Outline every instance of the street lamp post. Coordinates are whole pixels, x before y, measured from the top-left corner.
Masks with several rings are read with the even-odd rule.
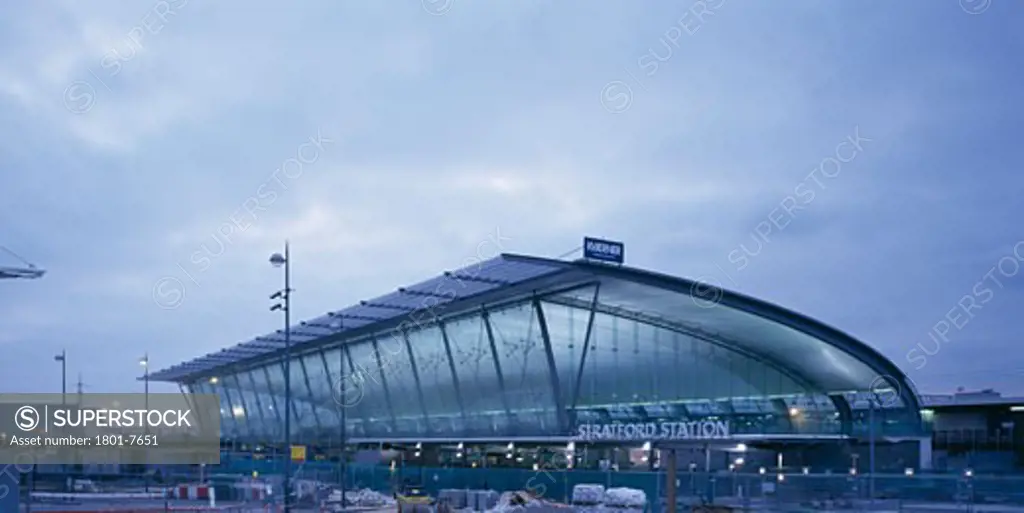
[[[144,367],[144,374],[143,378],[144,382],[144,408],[148,411],[149,403],[148,399],[149,391],[149,365],[148,352],[139,361],[140,365]]]
[[[149,407],[149,365],[148,352],[139,361],[140,365],[144,367],[144,374],[143,378],[144,384],[144,408],[148,413]],[[150,485],[148,461],[144,468],[144,475],[145,491],[149,493],[149,483]],[[144,434],[148,435],[148,425],[147,423]]]
[[[62,406],[66,406],[66,351],[62,350],[60,354],[54,356],[54,360],[61,363],[62,385],[61,389],[62,401]],[[62,465],[62,470],[66,470],[66,467]],[[33,475],[36,468],[33,465]],[[67,487],[65,491],[71,491]],[[67,482],[64,486],[68,487]]]
[[[54,360],[61,363],[62,373],[62,405],[66,405],[66,352],[67,351],[63,350],[59,355],[55,355]]]
[[[876,452],[876,433],[875,418],[876,396],[873,391],[869,397],[869,489],[869,502],[873,507],[875,498],[875,474]]]
[[[341,440],[341,474],[340,485],[342,510],[346,507],[346,488],[347,466],[347,411],[346,379],[344,355],[345,355],[345,347],[339,348],[342,361],[340,367],[341,393],[341,411],[340,418]]]
[[[290,263],[289,244],[285,240],[284,255],[275,252],[268,261],[275,267],[284,267],[284,289],[277,292],[270,296],[270,300],[281,300],[270,308],[271,311],[282,310],[284,314],[285,350],[284,355],[285,414],[284,426],[285,464],[283,489],[284,497],[284,513],[290,513],[291,477],[291,465],[292,461],[291,446],[291,390],[290,367],[291,354],[290,331]]]

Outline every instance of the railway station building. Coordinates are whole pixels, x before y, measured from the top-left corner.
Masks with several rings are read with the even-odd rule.
[[[591,258],[570,261],[505,254],[466,268],[457,269],[290,327],[291,443],[303,445],[318,459],[336,459],[343,445],[347,455],[385,447],[448,465],[493,454],[492,465],[517,465],[520,451],[569,450],[578,466],[629,464],[636,459],[657,467],[661,447],[680,450],[678,464],[718,469],[739,464],[842,470],[867,463],[867,443],[874,439],[879,469],[925,469],[931,466],[931,435],[922,421],[920,397],[901,370],[871,346],[831,326],[774,304],[707,284]],[[187,392],[216,394],[221,401],[222,444],[235,450],[283,454],[286,340],[283,330],[150,374],[150,379],[177,383]]]

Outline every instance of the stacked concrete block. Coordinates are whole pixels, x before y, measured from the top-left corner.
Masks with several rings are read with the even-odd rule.
[[[647,499],[646,494],[642,490],[627,488],[610,488],[605,492],[604,501],[604,505],[609,508],[637,511],[642,511],[646,508]]]
[[[447,502],[452,509],[465,509],[468,505],[468,495],[471,491],[460,489],[445,489],[439,491],[438,498],[438,502]]]
[[[603,513],[603,503],[605,491],[605,486],[597,484],[578,484],[573,487],[571,499],[573,509],[575,513]]]
[[[605,486],[597,484],[578,484],[573,487],[572,496],[572,503],[575,505],[597,505],[603,503],[605,492]]]
[[[497,504],[499,495],[496,491],[490,490],[470,490],[466,492],[467,494],[466,507],[470,508],[476,511],[485,511],[494,508]]]

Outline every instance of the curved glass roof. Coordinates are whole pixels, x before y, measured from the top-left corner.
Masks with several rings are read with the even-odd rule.
[[[292,327],[293,350],[365,340],[368,336],[404,325],[421,326],[427,322],[533,296],[544,295],[544,301],[576,308],[595,308],[598,312],[628,318],[680,332],[771,366],[802,386],[825,393],[872,391],[898,394],[902,404],[916,411],[920,407],[917,395],[900,369],[871,347],[838,330],[813,319],[755,298],[677,277],[632,268],[582,261],[571,262],[508,254],[430,279],[319,317]],[[187,383],[235,369],[253,367],[279,356],[285,344],[281,330],[152,374],[149,379]],[[592,306],[594,286],[600,287],[597,304]]]

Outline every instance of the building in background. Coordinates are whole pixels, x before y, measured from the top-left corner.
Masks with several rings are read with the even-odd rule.
[[[1007,472],[1024,468],[1024,397],[1005,397],[990,389],[977,392],[960,391],[949,395],[922,395],[923,410],[922,417],[933,435],[935,469],[951,471],[970,468],[978,472]]]

